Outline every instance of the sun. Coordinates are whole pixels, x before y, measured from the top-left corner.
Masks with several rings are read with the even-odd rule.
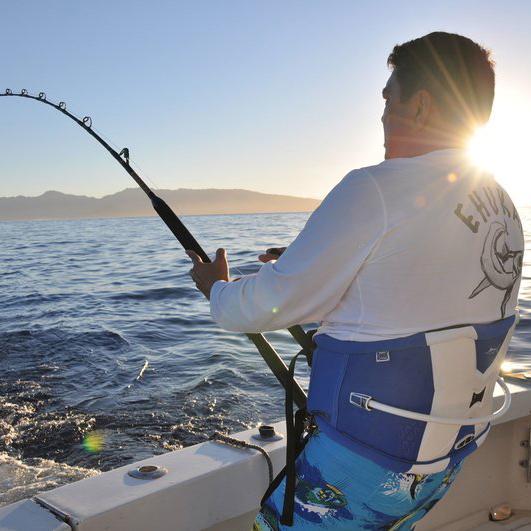
[[[488,171],[495,172],[503,163],[501,159],[505,158],[504,154],[500,153],[500,149],[499,138],[496,138],[495,130],[487,125],[477,129],[474,135],[469,142],[468,149],[469,156],[476,165]]]
[[[517,204],[531,204],[531,181],[528,168],[527,155],[529,148],[524,124],[519,124],[509,119],[494,121],[477,130],[470,142],[468,148],[469,156],[476,165],[494,174],[496,179],[506,190]]]

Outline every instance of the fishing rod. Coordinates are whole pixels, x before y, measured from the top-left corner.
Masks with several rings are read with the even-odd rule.
[[[67,110],[66,103],[62,101],[57,104],[48,101],[45,93],[41,92],[36,96],[29,94],[26,88],[15,94],[11,89],[6,89],[0,97],[19,97],[34,100],[50,106],[62,113],[74,121],[102,145],[133,179],[151,201],[153,208],[177,239],[185,250],[192,250],[198,254],[204,262],[212,262],[208,256],[190,232],[165,201],[156,195],[130,165],[129,160],[129,148],[123,148],[119,153],[114,149],[97,133],[92,129],[92,120],[90,116],[84,116],[81,120]],[[306,404],[306,394],[300,386],[290,374],[288,368],[279,355],[272,346],[262,334],[245,334],[252,341],[272,372],[285,389],[293,385],[294,401],[300,408],[304,408]],[[300,326],[296,325],[287,329],[305,351],[311,350],[312,340]]]

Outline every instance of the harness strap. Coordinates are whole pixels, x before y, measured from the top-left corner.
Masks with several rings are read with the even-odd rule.
[[[287,439],[286,450],[286,481],[283,508],[281,519],[282,524],[290,526],[293,524],[294,500],[296,481],[296,471],[295,464],[298,441],[302,433],[296,433],[295,423],[293,413],[293,392],[291,382],[293,382],[295,365],[298,358],[305,351],[301,350],[298,354],[293,357],[289,365],[289,371],[290,381],[286,388],[285,410]]]

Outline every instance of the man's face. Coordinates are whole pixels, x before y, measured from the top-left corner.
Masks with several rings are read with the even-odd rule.
[[[384,137],[385,159],[410,156],[410,152],[411,144],[415,135],[414,120],[416,110],[411,102],[406,102],[402,103],[400,100],[400,87],[393,71],[382,91],[382,95],[385,101],[385,108],[381,119],[384,127]]]

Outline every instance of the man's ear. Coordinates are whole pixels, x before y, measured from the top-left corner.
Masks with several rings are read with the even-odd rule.
[[[433,99],[431,94],[426,90],[420,90],[413,96],[415,101],[415,117],[414,119],[415,129],[421,129],[425,127],[429,119],[430,114],[432,110],[433,104]]]

